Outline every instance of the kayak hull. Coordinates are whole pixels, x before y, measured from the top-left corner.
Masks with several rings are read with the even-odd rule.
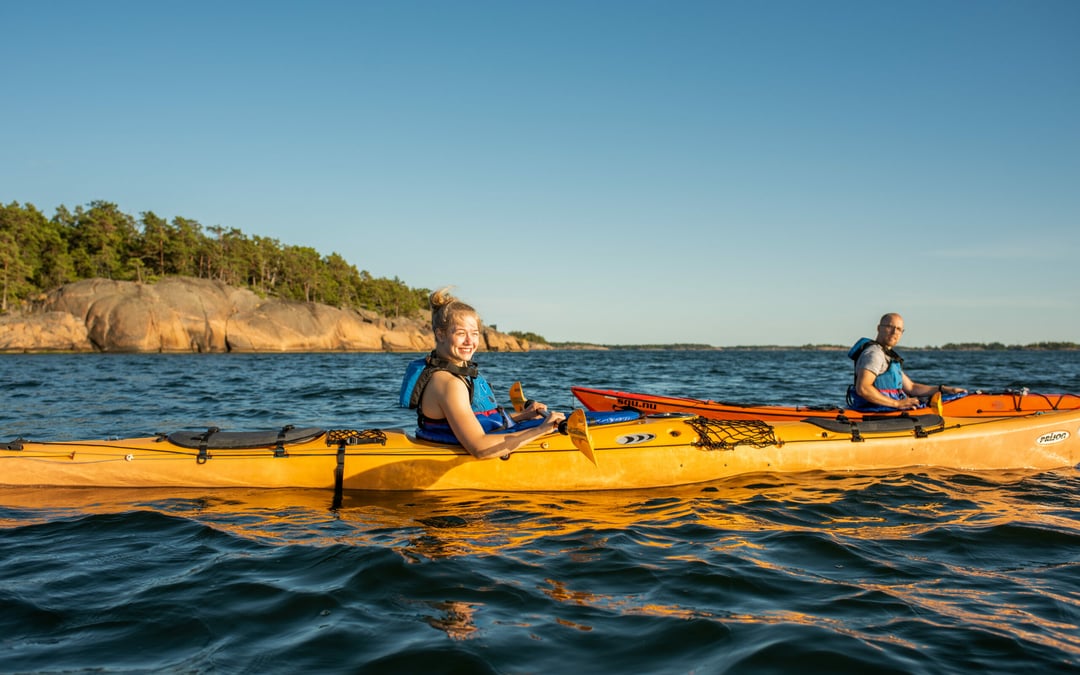
[[[638,410],[647,414],[658,413],[689,413],[716,419],[800,420],[807,418],[834,418],[840,415],[855,420],[868,416],[903,415],[904,411],[886,412],[866,412],[831,406],[785,406],[728,402],[573,386],[570,390],[588,411]],[[952,417],[988,417],[1025,416],[1033,413],[1070,410],[1080,410],[1080,396],[1072,394],[1042,394],[1018,391],[1014,392],[969,394],[943,402],[943,414]]]
[[[428,490],[564,491],[651,488],[708,482],[740,474],[763,472],[840,472],[935,467],[967,471],[994,470],[1044,470],[1074,468],[1080,459],[1080,411],[980,419],[927,416],[887,421],[907,426],[881,429],[881,420],[824,426],[821,421],[719,421],[691,415],[646,416],[638,420],[590,427],[595,465],[566,436],[552,433],[502,459],[478,460],[459,447],[421,441],[401,430],[319,431],[305,440],[241,448],[183,447],[162,436],[119,440],[56,442],[17,441],[0,446],[0,485],[19,486],[328,488],[383,491]]]

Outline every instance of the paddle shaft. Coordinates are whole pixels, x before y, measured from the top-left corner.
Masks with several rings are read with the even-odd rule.
[[[593,464],[597,465],[593,444],[589,433],[587,420],[583,409],[575,409],[568,418],[558,424],[558,430],[561,434],[569,435],[576,448],[586,456]],[[510,388],[510,398],[515,410],[519,412],[523,411],[531,401],[525,397],[520,381],[515,381]],[[545,409],[544,414],[545,419],[551,415],[550,409]]]

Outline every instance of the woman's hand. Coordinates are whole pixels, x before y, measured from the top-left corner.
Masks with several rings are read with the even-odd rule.
[[[544,422],[541,426],[545,429],[545,433],[551,433],[558,432],[560,424],[566,419],[566,415],[564,413],[555,411],[548,411],[545,406],[545,411],[546,413]]]
[[[522,412],[529,414],[527,416],[522,419],[534,419],[544,417],[548,412],[548,408],[545,404],[535,401],[529,400]]]

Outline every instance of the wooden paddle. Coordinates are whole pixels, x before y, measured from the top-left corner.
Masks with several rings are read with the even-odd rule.
[[[560,431],[569,435],[576,448],[584,454],[593,464],[597,465],[591,437],[589,433],[587,420],[583,409],[575,409],[564,423],[560,425]],[[529,400],[524,395],[520,381],[515,381],[510,388],[510,399],[516,412],[522,412]]]

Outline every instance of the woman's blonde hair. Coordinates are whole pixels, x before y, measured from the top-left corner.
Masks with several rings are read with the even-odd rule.
[[[463,315],[470,315],[476,317],[479,324],[480,322],[478,313],[473,307],[463,302],[451,294],[451,287],[447,286],[430,293],[429,299],[432,315],[432,329],[436,332],[442,331],[446,332],[452,327],[456,318]]]

